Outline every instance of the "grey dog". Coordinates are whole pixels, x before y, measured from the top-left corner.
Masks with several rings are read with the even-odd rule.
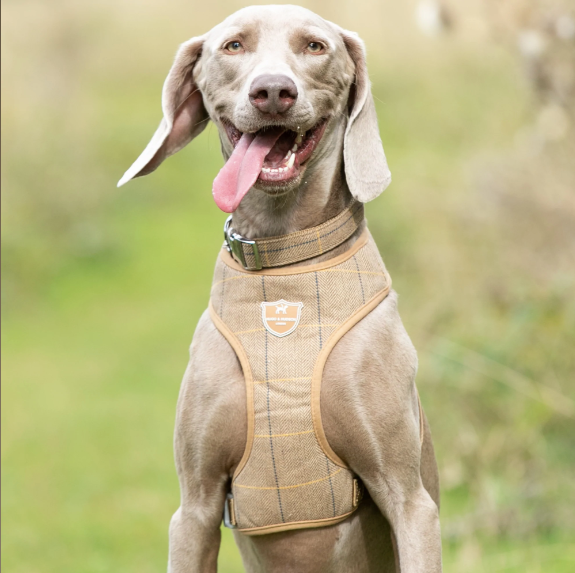
[[[180,47],[162,90],[163,121],[147,147],[118,184],[150,172],[196,137],[211,119],[217,127],[225,160],[232,155],[239,136],[275,125],[298,133],[312,132],[320,124],[326,127],[313,152],[289,177],[263,171],[253,186],[228,195],[213,191],[217,204],[233,214],[234,228],[246,237],[267,237],[288,234],[320,224],[341,212],[354,199],[364,203],[380,195],[391,179],[381,143],[362,42],[358,36],[297,6],[257,6],[240,10],[202,36],[193,38]],[[427,420],[419,406],[415,380],[417,355],[398,314],[396,294],[392,291],[376,308],[349,331],[334,348],[325,367],[321,392],[321,413],[326,437],[333,451],[361,478],[368,492],[357,511],[337,525],[252,536],[234,533],[247,572],[366,572],[437,573],[441,571],[438,474]],[[230,479],[243,454],[246,443],[246,393],[242,370],[235,353],[205,312],[196,328],[178,402],[175,436],[175,455],[181,490],[181,504],[170,524],[169,572],[176,573],[216,572],[220,538],[220,526]],[[298,264],[318,263],[350,249],[366,224],[331,252]]]

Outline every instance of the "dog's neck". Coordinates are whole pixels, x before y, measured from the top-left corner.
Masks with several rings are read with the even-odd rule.
[[[319,225],[334,217],[349,205],[352,199],[348,189],[344,181],[331,189],[319,188],[313,181],[303,182],[299,188],[283,196],[273,197],[255,189],[251,191],[252,197],[247,196],[240,206],[233,215],[233,226],[236,231],[247,238],[263,238],[288,234]]]
[[[318,157],[317,161],[307,169],[298,188],[279,196],[273,196],[254,188],[246,195],[233,215],[233,227],[236,232],[250,239],[284,235],[319,225],[337,215],[351,203],[352,197],[345,179],[342,154],[343,143],[341,139],[332,146],[339,150],[334,153],[326,153],[327,157]]]

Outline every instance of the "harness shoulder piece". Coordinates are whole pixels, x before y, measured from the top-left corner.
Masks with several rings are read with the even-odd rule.
[[[320,396],[323,368],[331,351],[344,334],[379,304],[389,293],[391,281],[371,235],[366,229],[348,251],[323,263],[307,266],[264,269],[252,273],[240,267],[226,250],[222,250],[216,266],[211,294],[210,311],[213,322],[234,349],[242,366],[246,385],[248,422],[246,450],[232,478],[231,493],[226,503],[225,524],[247,534],[260,534],[293,529],[325,526],[341,521],[355,511],[361,500],[362,484],[328,444],[321,421]]]

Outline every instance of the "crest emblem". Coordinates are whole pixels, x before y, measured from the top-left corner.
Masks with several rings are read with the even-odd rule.
[[[283,337],[288,335],[296,329],[300,321],[302,307],[304,303],[291,303],[282,299],[275,302],[261,302],[263,324],[267,331],[277,337]]]

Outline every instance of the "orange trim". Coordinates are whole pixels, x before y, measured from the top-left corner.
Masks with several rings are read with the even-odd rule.
[[[314,432],[314,430],[306,430],[306,431],[278,434],[256,434],[255,433],[254,438],[269,438],[282,437],[297,436],[302,435],[309,434]]]
[[[281,490],[292,489],[305,486],[310,485],[324,481],[328,480],[332,477],[341,472],[343,468],[339,468],[339,469],[325,477],[303,483],[286,486],[274,486],[270,487],[266,486],[253,486],[238,484],[237,481],[234,485],[237,487],[248,489],[263,490]]]
[[[331,352],[339,340],[356,324],[368,314],[385,299],[391,288],[391,280],[388,274],[387,287],[372,298],[334,332],[330,337],[318,357],[314,367],[311,386],[311,399],[312,419],[317,439],[325,454],[332,462],[341,467],[348,468],[347,464],[333,451],[328,442],[321,421],[321,409],[320,400],[322,376],[325,364]]]
[[[355,510],[334,518],[330,518],[317,520],[294,522],[287,524],[275,525],[243,529],[238,529],[236,530],[246,535],[256,535],[290,530],[322,527],[339,523],[355,512],[357,508],[353,509]]]
[[[247,356],[243,347],[233,333],[218,316],[210,299],[209,310],[210,316],[216,327],[231,345],[239,360],[243,370],[245,380],[246,390],[247,422],[247,434],[246,447],[243,455],[233,475],[233,480],[237,477],[247,462],[253,445],[255,429],[255,415],[254,400],[253,377]]]
[[[320,326],[323,327],[339,327],[339,324],[299,324],[297,328],[316,328]],[[266,330],[264,326],[260,328],[234,332],[235,335],[255,333],[256,332],[262,332]]]
[[[311,380],[311,377],[294,377],[292,378],[280,378],[265,380],[254,380],[254,384],[274,383],[277,382],[297,381],[304,380]]]
[[[251,276],[258,276],[262,274],[272,274],[268,272],[264,273],[260,271],[244,271],[250,274],[229,277],[218,281],[212,284],[212,290],[219,285],[226,282],[241,279],[251,278]],[[364,271],[359,271],[351,269],[322,268],[323,272],[334,272],[372,275],[379,276],[386,276],[384,272]],[[312,269],[308,271],[312,273],[314,269],[312,265],[302,268]],[[294,272],[295,273],[288,273],[279,276],[287,276],[290,274],[299,274]],[[268,269],[271,270],[280,270],[278,269]],[[277,276],[278,273],[273,273]],[[301,267],[297,267],[298,270]]]
[[[313,430],[320,446],[328,458],[340,468],[336,473],[348,467],[331,448],[328,442],[322,425],[320,400],[323,371],[328,357],[339,340],[356,324],[385,299],[391,288],[391,279],[387,273],[380,273],[387,278],[386,287],[372,298],[335,330],[328,340],[317,358],[311,380],[311,407]],[[246,384],[247,426],[246,449],[232,477],[232,483],[239,487],[247,487],[251,489],[265,489],[235,483],[249,460],[253,447],[255,436],[254,384],[260,381],[254,381],[247,355],[239,339],[218,316],[210,300],[210,315],[216,327],[228,341],[237,355],[243,370]],[[241,273],[240,278],[263,275],[288,276],[329,269],[350,259],[367,244],[371,236],[366,227],[351,247],[346,252],[320,263],[297,267],[290,266],[258,271],[246,271],[223,249],[219,257],[225,265]],[[337,517],[242,529],[237,530],[247,535],[253,535],[298,529],[321,527],[337,523],[347,518],[355,509]],[[280,489],[286,489],[308,484],[299,484],[295,486],[285,486]]]
[[[312,272],[326,269],[342,263],[351,258],[367,243],[370,236],[366,227],[350,249],[339,255],[322,262],[314,264],[295,267],[291,265],[279,268],[271,268],[254,271],[247,270],[237,263],[226,249],[222,248],[219,256],[224,264],[229,267],[250,276],[270,275],[275,276],[285,276]],[[212,287],[219,283],[214,283]]]

